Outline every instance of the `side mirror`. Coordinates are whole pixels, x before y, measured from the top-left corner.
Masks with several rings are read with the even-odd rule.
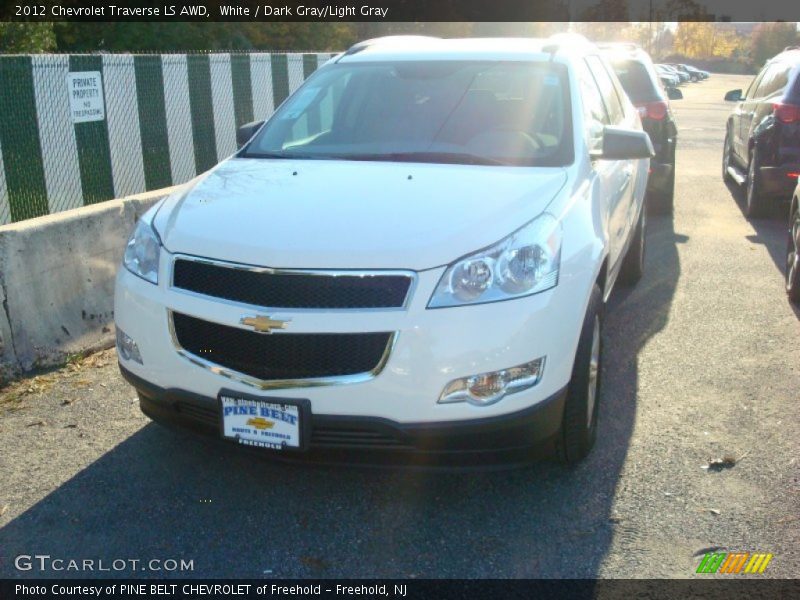
[[[606,126],[603,133],[602,150],[592,153],[592,159],[615,160],[629,160],[651,158],[656,156],[649,136],[646,132],[638,130]]]
[[[244,146],[253,136],[262,125],[263,125],[264,121],[255,121],[244,124],[237,129],[236,137],[237,147],[240,148]]]
[[[724,100],[731,102],[739,102],[742,98],[742,89],[736,89],[730,91],[725,94]]]
[[[667,95],[670,100],[679,100],[683,99],[682,91],[678,89],[673,87],[669,87],[666,91],[667,91]]]

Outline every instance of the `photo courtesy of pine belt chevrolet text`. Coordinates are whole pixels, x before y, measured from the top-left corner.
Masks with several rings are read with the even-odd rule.
[[[545,39],[453,39],[390,37],[359,43],[322,66],[266,120],[239,128],[240,151],[154,206],[141,218],[126,248],[116,285],[115,314],[120,369],[138,392],[141,410],[155,421],[197,430],[275,458],[318,462],[458,466],[522,464],[548,453],[571,465],[587,457],[597,437],[603,350],[604,307],[614,285],[634,285],[643,273],[647,212],[644,208],[653,146],[607,55],[581,37],[567,34]]]

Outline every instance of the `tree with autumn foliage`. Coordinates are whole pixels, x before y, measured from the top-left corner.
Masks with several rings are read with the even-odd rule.
[[[705,60],[715,58],[729,58],[744,41],[731,29],[712,22],[679,22],[673,43],[674,50],[687,57]]]
[[[751,40],[751,60],[758,69],[770,58],[781,52],[785,47],[796,45],[800,42],[797,30],[797,23],[772,22],[774,23],[760,23],[754,28]]]

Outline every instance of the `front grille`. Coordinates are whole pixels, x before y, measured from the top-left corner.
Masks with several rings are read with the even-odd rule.
[[[195,421],[214,426],[219,426],[220,420],[220,413],[218,409],[180,401],[176,403],[176,410],[186,417]]]
[[[312,431],[311,444],[314,447],[341,448],[363,448],[407,450],[414,448],[388,432],[367,427],[352,428],[344,429],[321,426],[314,426]]]
[[[412,280],[408,275],[388,274],[338,274],[334,275],[302,272],[279,272],[231,267],[194,260],[178,259],[174,262],[173,286],[182,289],[210,296],[264,307],[279,308],[321,308],[334,309],[357,308],[390,308],[403,306]]]
[[[179,313],[172,313],[176,341],[185,351],[213,363],[261,380],[275,380],[335,377],[370,372],[378,367],[392,337],[392,333],[302,334],[263,334],[214,323]]]
[[[335,449],[351,448],[397,450],[412,450],[414,446],[399,438],[397,434],[387,428],[374,427],[368,424],[357,426],[334,426],[313,424],[310,442],[311,448],[326,448]],[[188,402],[178,401],[175,406],[178,412],[188,419],[207,426],[219,427],[221,416],[218,408],[213,406],[203,406]]]

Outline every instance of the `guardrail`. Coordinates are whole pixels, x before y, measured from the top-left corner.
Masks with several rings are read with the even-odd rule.
[[[61,364],[71,355],[112,346],[114,340],[113,301],[116,272],[120,265],[125,244],[138,218],[153,204],[170,193],[172,188],[157,191],[32,219],[0,227],[0,384],[26,371]]]

